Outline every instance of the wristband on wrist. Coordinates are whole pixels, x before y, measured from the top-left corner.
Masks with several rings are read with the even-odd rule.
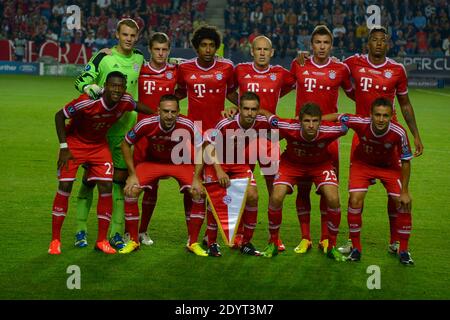
[[[60,143],[60,149],[63,149],[68,148],[68,144],[66,142],[64,143]]]

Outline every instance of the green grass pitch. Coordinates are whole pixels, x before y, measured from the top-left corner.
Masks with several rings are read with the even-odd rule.
[[[3,251],[0,261],[0,299],[281,299],[290,300],[313,299],[450,299],[450,288],[448,284],[450,255],[448,248],[450,230],[448,202],[449,195],[450,161],[449,137],[450,89],[409,89],[425,148],[424,155],[412,161],[412,173],[410,187],[413,198],[413,229],[410,248],[416,263],[415,267],[405,267],[387,252],[388,226],[385,191],[379,183],[371,188],[368,194],[363,215],[362,241],[364,248],[362,261],[358,263],[338,263],[326,258],[317,248],[320,224],[317,196],[313,195],[313,210],[311,221],[314,249],[306,256],[298,256],[292,251],[300,239],[294,196],[289,196],[285,202],[281,236],[287,247],[287,251],[272,259],[249,257],[223,247],[223,258],[201,258],[187,252],[184,247],[187,237],[181,197],[174,179],[162,181],[156,210],[150,225],[150,235],[156,244],[125,256],[119,255],[107,256],[93,250],[97,224],[94,205],[89,218],[89,247],[81,250],[73,246],[75,227],[75,199],[79,186],[79,180],[75,183],[68,214],[62,232],[62,256],[48,256],[47,251],[51,235],[51,206],[57,185],[56,168],[58,145],[54,124],[54,113],[76,95],[72,78],[13,76],[0,76],[0,160],[1,166],[0,203],[0,227]],[[346,241],[348,229],[346,220],[348,161],[351,135],[341,140],[341,182],[340,191],[343,215],[338,243]],[[257,175],[260,195],[258,223],[253,243],[262,250],[267,240],[267,194],[262,176]],[[66,284],[68,277],[67,268],[72,265],[80,266],[81,273],[81,290],[69,290]],[[367,267],[377,265],[381,272],[381,289],[369,290],[367,286]],[[291,117],[296,95],[290,94],[279,103],[280,115]],[[354,105],[341,93],[340,102],[341,110],[349,112],[354,111]]]

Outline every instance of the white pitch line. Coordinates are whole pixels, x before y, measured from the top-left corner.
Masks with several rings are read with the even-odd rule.
[[[414,89],[417,91],[430,94],[434,95],[438,95],[448,97],[450,97],[450,94],[439,92],[432,91],[423,89]]]

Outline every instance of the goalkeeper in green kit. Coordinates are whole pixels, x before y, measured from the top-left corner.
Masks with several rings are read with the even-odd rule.
[[[143,53],[133,47],[138,40],[139,28],[136,22],[131,19],[123,19],[118,22],[116,36],[119,44],[112,48],[110,55],[100,52],[93,56],[86,66],[84,72],[76,79],[75,86],[78,91],[87,93],[93,99],[100,99],[106,76],[112,71],[119,71],[127,76],[127,91],[137,102],[138,98],[138,78],[144,59]],[[125,244],[123,239],[124,225],[124,208],[123,187],[128,176],[127,167],[122,155],[120,145],[126,133],[136,124],[136,112],[126,112],[108,131],[107,137],[114,164],[113,187],[113,207],[110,237],[110,244],[117,249],[123,248]],[[94,184],[89,183],[84,175],[78,196],[77,209],[77,229],[75,247],[87,247],[87,219],[93,197]]]

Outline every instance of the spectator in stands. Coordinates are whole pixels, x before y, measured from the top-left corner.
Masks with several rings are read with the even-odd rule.
[[[262,23],[263,15],[262,11],[260,6],[257,6],[254,11],[253,10],[250,14],[250,21],[253,26],[258,26]]]
[[[25,38],[23,33],[21,32],[20,31],[18,35],[14,40],[14,45],[13,47],[15,56],[15,60],[21,62],[25,62],[25,53],[27,40]]]
[[[84,40],[84,44],[89,48],[94,48],[96,39],[95,38],[95,31],[91,30],[88,34],[86,38]]]
[[[442,48],[446,57],[449,57],[450,55],[450,33],[446,36],[448,37],[444,39],[442,44]]]
[[[239,48],[242,54],[243,54],[248,57],[250,56],[251,47],[251,43],[249,41],[247,37],[245,37],[241,39],[241,44],[240,42]]]
[[[425,28],[425,27],[427,23],[426,17],[424,16],[420,10],[418,10],[416,11],[416,15],[413,19],[413,23],[416,29],[421,29]]]

